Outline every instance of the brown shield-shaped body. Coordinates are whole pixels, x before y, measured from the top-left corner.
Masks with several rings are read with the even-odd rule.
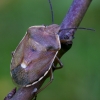
[[[33,26],[29,28],[26,34],[19,44],[16,49],[13,53],[11,64],[11,75],[14,81],[20,86],[26,87],[32,85],[36,84],[39,81],[47,74],[50,69],[55,58],[58,52],[58,51],[61,47],[59,38],[58,34],[57,34],[59,30],[59,26],[55,24],[48,26]]]

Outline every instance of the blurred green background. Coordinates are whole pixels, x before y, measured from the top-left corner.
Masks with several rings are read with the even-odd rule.
[[[100,1],[98,0],[93,0],[90,6],[81,23],[80,26],[83,27],[89,28],[90,27],[95,29],[96,31],[95,32],[84,30],[78,30],[75,35],[74,43],[71,49],[63,56],[61,60],[64,64],[64,68],[55,72],[54,75],[54,79],[53,83],[38,95],[38,100],[100,100],[100,48]],[[29,27],[35,25],[43,25],[41,24],[47,25],[51,24],[51,15],[48,0],[0,0],[0,100],[4,100],[3,99],[15,86],[13,82],[12,81],[10,74],[10,70],[11,52],[14,51],[20,40],[21,40],[25,33],[28,28]],[[62,21],[71,4],[72,0],[52,0],[55,22],[56,24],[60,24]]]

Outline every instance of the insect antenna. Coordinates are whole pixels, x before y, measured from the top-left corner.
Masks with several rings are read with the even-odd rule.
[[[52,5],[51,0],[48,0],[50,7],[52,18],[52,25],[54,22],[54,17]]]
[[[71,28],[61,29],[59,32],[63,30],[67,30],[74,29],[80,29],[85,30],[96,31],[94,29],[90,28],[78,27],[74,27],[76,28]]]

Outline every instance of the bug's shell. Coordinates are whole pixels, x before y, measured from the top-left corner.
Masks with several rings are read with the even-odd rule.
[[[55,58],[59,49],[61,48],[60,43],[59,36],[57,34],[59,30],[59,26],[55,24],[48,26],[33,26],[29,28],[26,34],[19,44],[16,49],[13,53],[11,64],[11,68],[10,66],[11,71],[11,75],[14,81],[20,86],[27,87],[35,84],[39,81],[47,74],[50,69]]]

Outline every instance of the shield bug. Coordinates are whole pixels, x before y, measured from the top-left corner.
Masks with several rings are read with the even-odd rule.
[[[13,53],[11,64],[11,68],[10,66],[11,71],[11,75],[13,79],[19,86],[26,87],[36,84],[38,82],[43,79],[43,78],[51,69],[51,67],[56,56],[61,47],[59,37],[57,33],[58,33],[60,27],[58,26],[59,25],[53,24],[49,26],[34,26],[30,27],[26,33],[26,34],[19,44],[16,49]]]

